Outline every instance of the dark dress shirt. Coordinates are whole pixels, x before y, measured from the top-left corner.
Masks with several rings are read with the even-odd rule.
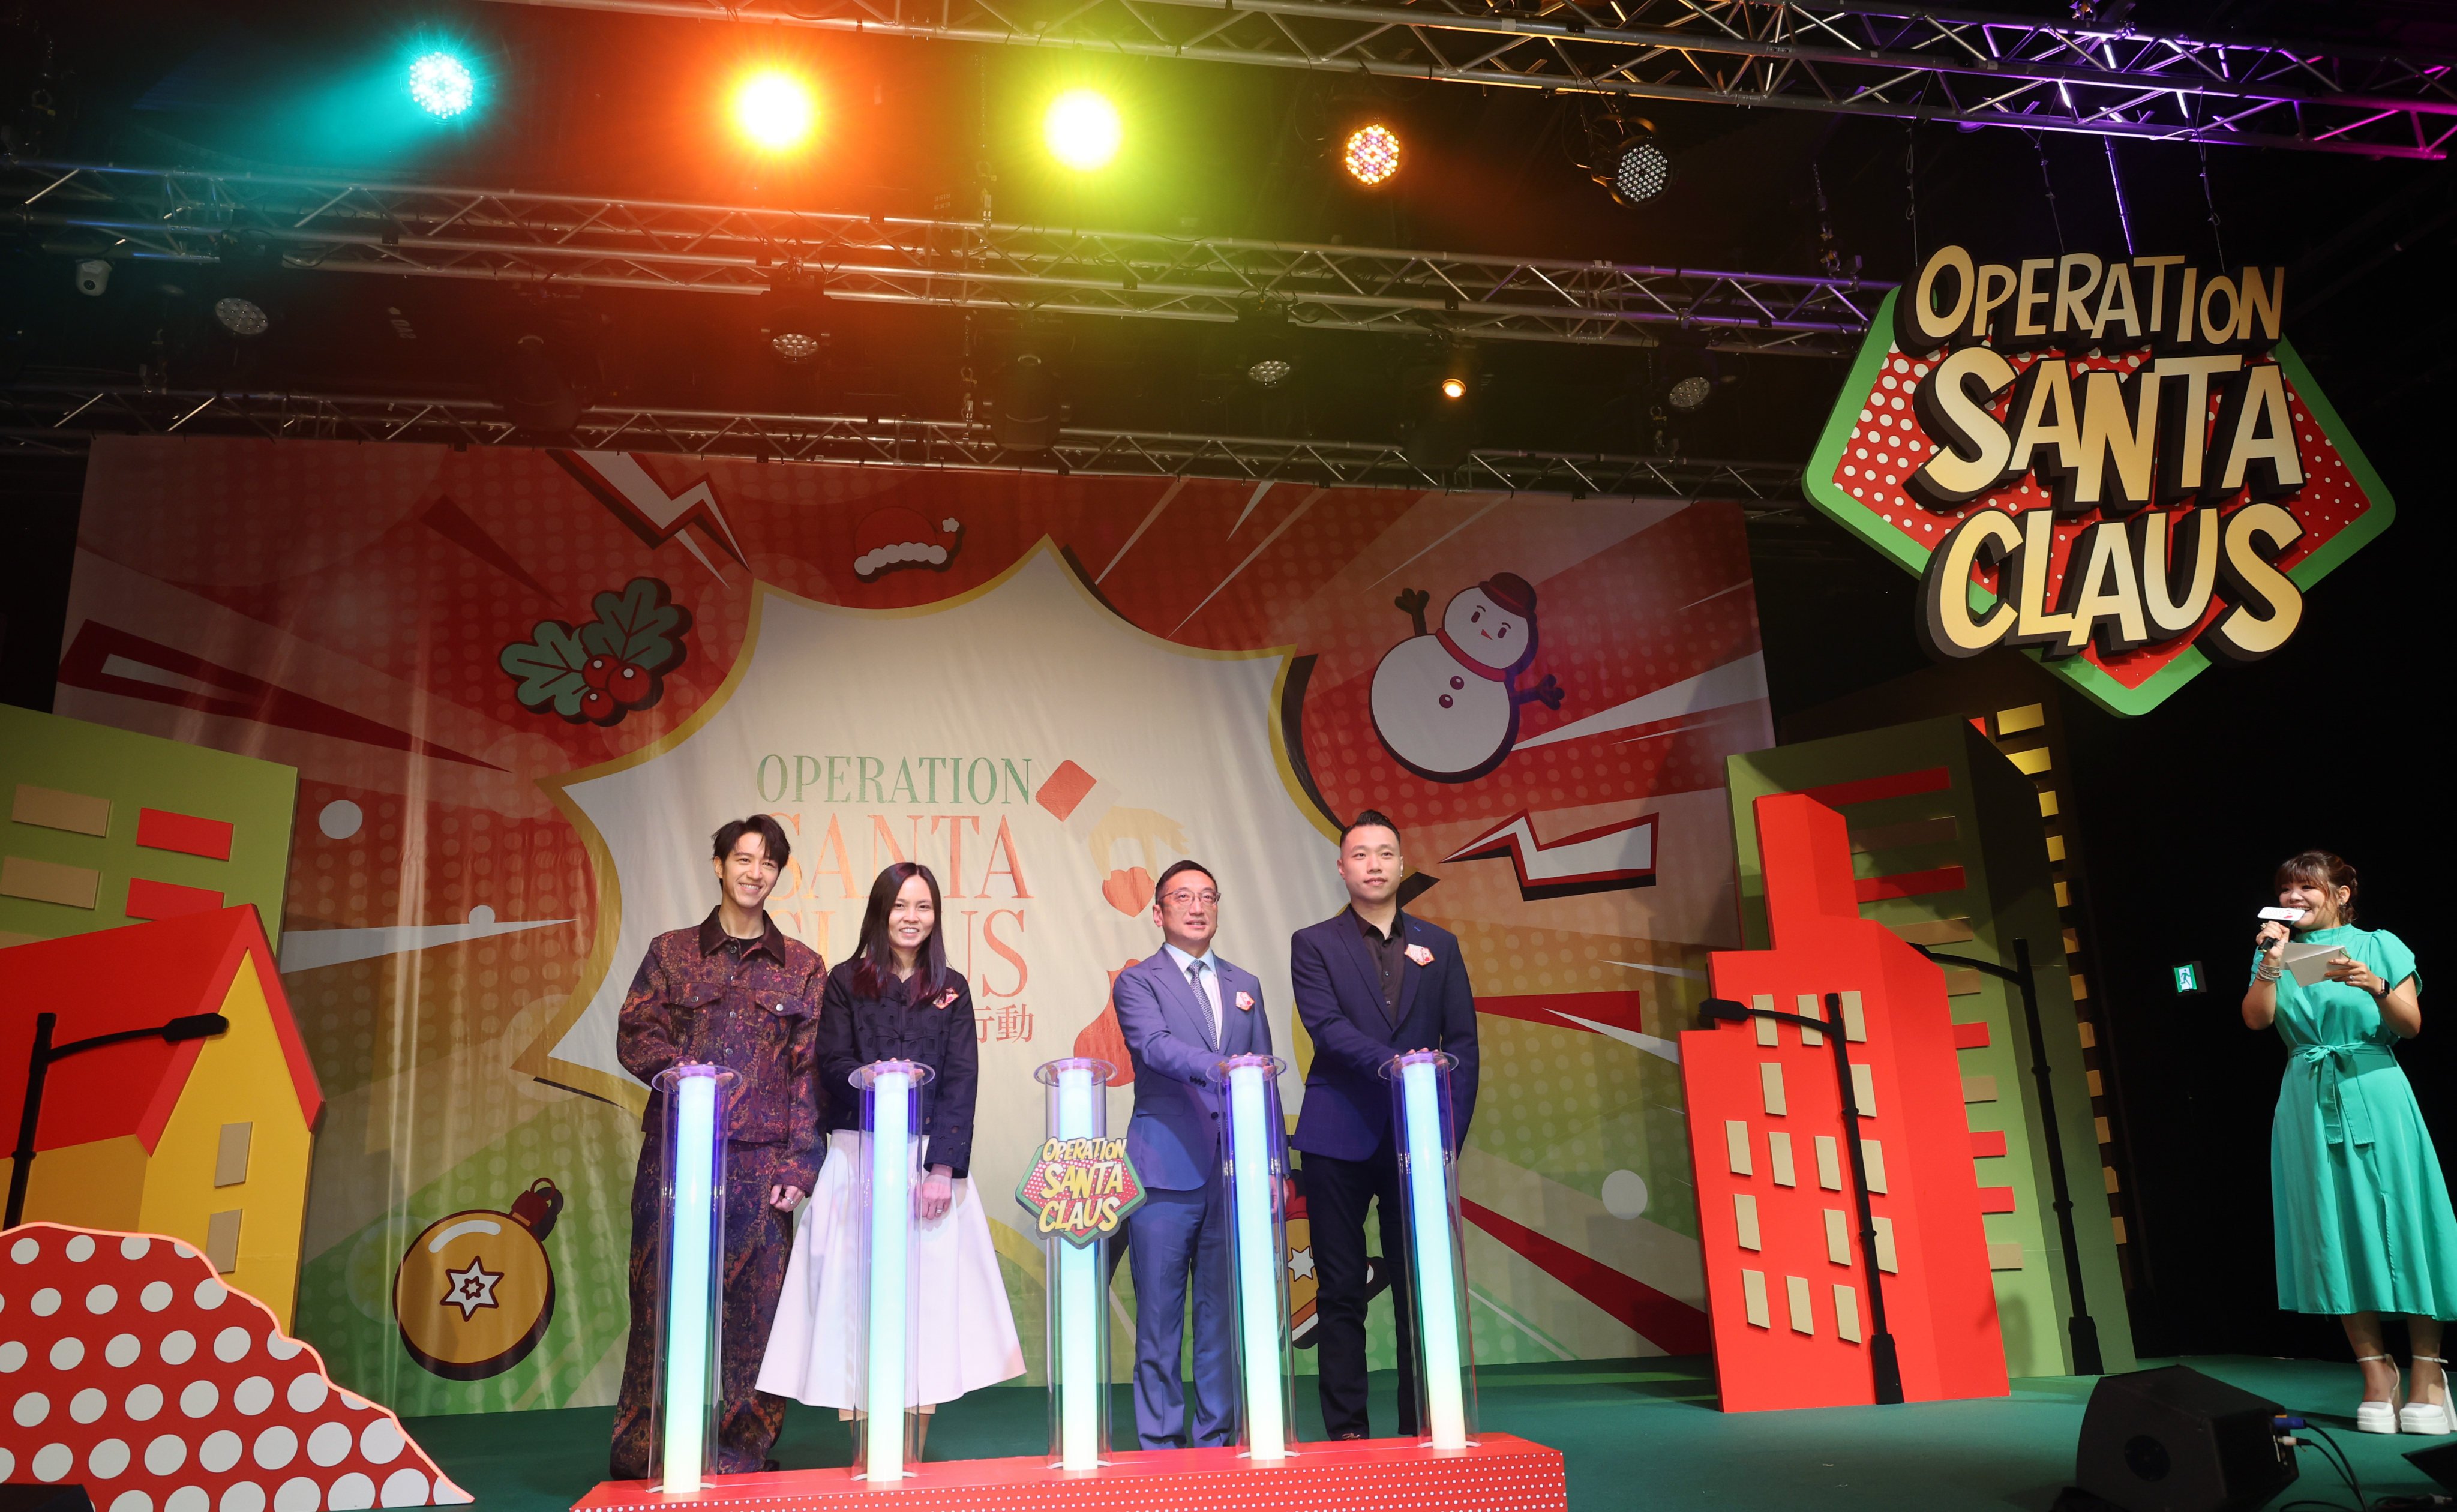
[[[1399,1022],[1399,1001],[1405,947],[1405,912],[1394,913],[1392,929],[1386,936],[1352,907],[1350,913],[1378,970],[1383,1010],[1390,1023],[1394,1025]]]
[[[935,1074],[922,1092],[922,1131],[930,1137],[924,1159],[930,1165],[945,1164],[959,1179],[967,1175],[976,1100],[978,1029],[968,984],[960,974],[949,969],[939,993],[918,1003],[907,1002],[907,985],[887,977],[877,993],[864,993],[857,984],[858,961],[842,963],[827,978],[820,1013],[817,1056],[826,1129],[861,1129],[861,1093],[849,1082],[853,1071],[879,1060],[902,1059],[929,1066]]]

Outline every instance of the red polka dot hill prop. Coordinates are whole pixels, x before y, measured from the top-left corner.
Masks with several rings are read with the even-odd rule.
[[[315,1350],[286,1336],[261,1302],[225,1286],[199,1252],[174,1239],[37,1223],[0,1232],[0,1481],[84,1484],[98,1512],[355,1512],[361,1509],[463,1503],[470,1501],[406,1435],[394,1414],[333,1384]]]
[[[1932,253],[1912,283],[1887,296],[1803,479],[1810,502],[1922,579],[1922,629],[1934,654],[1957,659],[2007,645],[2021,647],[2115,714],[2145,714],[2217,657],[2240,663],[2270,654],[2301,626],[2302,593],[2388,525],[2395,509],[2386,490],[2282,333],[2285,269],[2203,269],[2179,257],[2104,259],[2087,252],[1990,263],[1979,251],[1949,245]]]

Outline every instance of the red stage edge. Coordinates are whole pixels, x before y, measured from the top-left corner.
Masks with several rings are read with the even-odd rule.
[[[604,1481],[574,1505],[573,1512],[621,1512],[655,1508],[828,1509],[888,1501],[899,1509],[957,1512],[1316,1512],[1344,1506],[1392,1512],[1567,1512],[1563,1460],[1559,1452],[1506,1434],[1488,1434],[1461,1452],[1438,1453],[1409,1439],[1305,1443],[1277,1466],[1254,1467],[1234,1448],[1120,1452],[1098,1473],[1069,1475],[1049,1467],[1047,1455],[986,1460],[921,1462],[901,1481],[877,1488],[843,1468],[712,1477],[696,1495],[666,1497],[654,1481]]]

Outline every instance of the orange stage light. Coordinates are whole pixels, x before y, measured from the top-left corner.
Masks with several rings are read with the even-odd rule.
[[[735,88],[731,108],[735,128],[754,145],[768,153],[783,153],[804,145],[814,134],[817,114],[816,94],[805,79],[781,69],[770,68],[750,74]]]

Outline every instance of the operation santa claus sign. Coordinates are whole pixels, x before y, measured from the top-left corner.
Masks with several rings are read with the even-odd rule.
[[[2303,592],[2393,519],[2392,500],[2282,333],[2287,295],[2283,267],[2205,268],[2178,255],[2109,259],[2088,253],[1994,260],[1959,245],[1939,248],[1882,307],[1809,466],[1805,487],[1811,502],[1922,578],[1921,628],[1932,653],[1959,659],[2003,645],[2021,647],[2116,714],[2146,713],[2209,663],[2256,661],[2281,648],[2302,624]]]

